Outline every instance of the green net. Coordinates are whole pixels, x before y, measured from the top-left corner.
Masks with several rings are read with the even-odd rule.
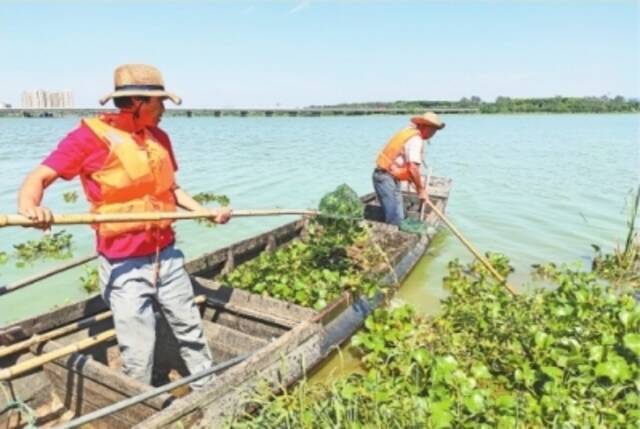
[[[432,235],[434,231],[426,222],[422,222],[416,219],[406,218],[400,223],[399,228],[400,230],[408,233],[412,233],[420,235]]]
[[[356,219],[364,219],[364,205],[355,191],[346,184],[339,185],[334,191],[324,195],[320,202],[319,207],[321,214],[332,217],[338,217]]]

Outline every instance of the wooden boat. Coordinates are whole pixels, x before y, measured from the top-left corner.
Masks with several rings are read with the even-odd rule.
[[[161,394],[91,422],[89,427],[108,428],[221,427],[226,419],[245,408],[245,399],[259,385],[267,385],[275,390],[295,382],[323,360],[360,327],[368,313],[383,301],[382,293],[368,300],[345,294],[319,311],[220,285],[216,278],[264,252],[269,252],[296,239],[304,232],[309,219],[301,219],[188,262],[186,267],[192,278],[196,295],[205,295],[206,301],[201,308],[205,333],[216,364],[236,357],[249,355],[246,359],[217,373],[217,377],[202,390],[193,392],[184,388]],[[49,427],[67,424],[71,420],[154,389],[123,374],[117,343],[115,338],[80,352],[58,358],[9,381],[7,385],[11,396],[22,401],[34,412],[37,426]],[[374,193],[361,197],[366,206],[365,213],[377,242],[384,248],[393,270],[389,270],[383,281],[397,286],[408,274],[429,246],[430,237],[400,232],[397,227],[379,223],[382,213]],[[88,299],[0,329],[0,343],[3,347],[108,310],[99,295]],[[104,333],[114,327],[110,317],[68,334],[31,347],[19,353],[0,358],[0,368],[6,368]],[[177,345],[163,319],[159,317],[155,367],[156,384],[188,374],[177,352]],[[445,210],[451,184],[449,179],[431,177],[430,194],[432,201],[441,211]],[[0,415],[0,427],[24,427],[27,423],[26,414],[6,411]],[[405,200],[408,216],[416,218],[420,209],[415,194],[405,193]],[[435,214],[427,211],[426,220],[433,225],[439,222]],[[0,402],[0,413],[5,404]]]

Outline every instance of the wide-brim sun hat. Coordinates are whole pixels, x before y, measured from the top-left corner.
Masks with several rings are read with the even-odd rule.
[[[177,105],[181,105],[182,99],[174,94],[165,90],[163,78],[159,70],[153,66],[140,64],[128,64],[117,67],[114,73],[114,91],[108,94],[99,100],[100,104],[104,105],[111,99],[119,97],[139,96],[160,97],[165,97],[169,99]]]
[[[446,124],[438,117],[438,115],[433,112],[427,112],[422,115],[418,116],[411,117],[411,122],[417,125],[422,124],[426,124],[438,129],[439,130],[444,128]]]

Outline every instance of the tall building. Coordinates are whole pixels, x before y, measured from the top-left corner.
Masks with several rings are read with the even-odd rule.
[[[22,108],[31,108],[35,109],[40,108],[70,108],[74,107],[74,100],[72,91],[68,90],[53,92],[49,92],[42,90],[37,90],[33,91],[23,91],[22,96]]]
[[[68,108],[71,108],[75,106],[73,94],[74,93],[70,90],[64,90],[62,91],[63,97],[63,105]]]

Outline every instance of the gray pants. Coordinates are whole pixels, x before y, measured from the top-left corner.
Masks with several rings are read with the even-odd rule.
[[[99,279],[103,298],[112,311],[118,341],[123,361],[123,369],[126,374],[146,384],[151,384],[156,333],[156,320],[152,304],[156,302],[166,319],[180,346],[180,354],[188,369],[193,374],[212,366],[212,355],[204,337],[199,310],[194,301],[193,289],[184,265],[184,255],[180,250],[171,245],[161,251],[158,256],[154,255],[117,260],[110,260],[100,255],[99,260]],[[198,389],[212,378],[207,377],[194,382],[191,386]]]

